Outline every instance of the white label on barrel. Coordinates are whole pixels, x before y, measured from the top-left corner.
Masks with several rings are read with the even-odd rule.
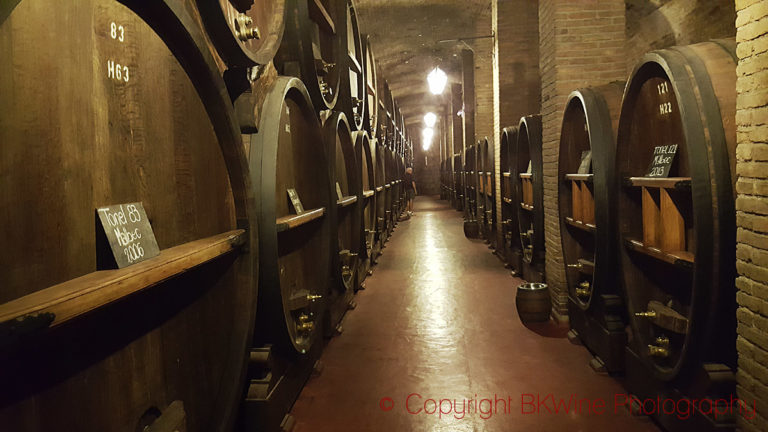
[[[111,59],[107,61],[107,74],[108,78],[118,81],[128,82],[130,79],[130,71],[128,66]],[[112,21],[109,26],[109,36],[121,44],[125,41],[125,27]]]

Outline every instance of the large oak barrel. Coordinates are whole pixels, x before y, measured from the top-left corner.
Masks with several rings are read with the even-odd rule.
[[[260,291],[258,318],[265,332],[256,336],[257,341],[264,344],[273,343],[281,350],[290,353],[307,353],[319,334],[329,288],[329,275],[332,259],[329,249],[332,219],[329,215],[329,206],[337,200],[331,199],[328,163],[323,146],[320,127],[303,84],[296,78],[281,77],[276,80],[265,101],[258,133],[250,136],[250,158],[252,183],[259,197],[258,205],[260,252],[259,282],[265,288]]]
[[[484,154],[483,168],[484,172],[484,189],[485,222],[484,226],[485,232],[484,236],[492,249],[496,249],[496,238],[497,234],[496,221],[496,193],[495,188],[496,184],[495,177],[495,161],[493,144],[486,136],[483,140]]]
[[[352,0],[334,0],[342,10],[339,15],[343,21],[339,26],[339,34],[337,40],[340,45],[339,52],[341,53],[340,88],[339,98],[336,109],[345,113],[351,130],[360,130],[363,126],[365,109],[367,102],[365,63],[365,58],[356,10]]]
[[[377,137],[379,120],[379,107],[378,84],[377,67],[374,54],[369,36],[364,34],[362,37],[366,85],[366,106],[364,110],[364,126],[371,138]]]
[[[619,371],[624,368],[623,354],[626,341],[624,310],[616,270],[618,263],[615,238],[614,204],[616,195],[614,162],[615,158],[615,138],[624,83],[614,83],[600,87],[579,89],[570,94],[565,108],[560,139],[558,172],[559,190],[558,194],[560,229],[568,293],[569,323],[584,345],[598,357],[600,363],[610,372]]]
[[[391,148],[384,148],[383,151],[385,167],[384,200],[385,198],[385,223],[386,239],[390,236],[394,228],[396,200],[396,191],[394,187],[395,178],[394,155]]]
[[[480,229],[481,236],[487,240],[487,235],[488,231],[487,226],[487,203],[485,190],[486,186],[486,181],[485,168],[487,156],[487,140],[478,140],[476,144],[476,157],[475,164],[477,211],[477,218]]]
[[[341,44],[338,42],[347,20],[339,13],[344,10],[338,6],[338,0],[286,0],[285,30],[282,43],[275,57],[275,65],[279,73],[300,78],[305,85],[317,112],[335,108],[340,90],[341,77],[344,72],[344,57],[348,53],[340,51]]]
[[[374,153],[375,145],[375,140],[370,140],[367,132],[363,131],[353,133],[359,170],[361,178],[362,212],[362,234],[361,239],[362,245],[359,262],[360,264],[358,273],[361,280],[366,276],[371,264],[376,234],[376,206]]]
[[[280,45],[284,31],[286,0],[219,0],[215,1],[207,0],[197,0],[196,3],[207,30],[219,54],[230,67],[246,67],[254,65],[265,65],[272,60]]]
[[[376,203],[376,240],[374,244],[374,258],[380,255],[387,237],[387,210],[386,181],[386,165],[385,146],[380,142],[376,142],[374,153],[375,158],[374,162],[375,166],[374,175],[375,181]]]
[[[353,138],[344,114],[336,112],[324,122],[324,139],[331,171],[330,176],[332,184],[332,201],[336,204],[328,206],[332,230],[331,240],[332,264],[332,275],[333,281],[328,300],[330,324],[329,331],[337,326],[346,311],[359,284],[358,269],[361,252],[362,197],[360,172],[355,151]]]
[[[635,68],[625,89],[617,139],[616,169],[622,181],[617,210],[622,278],[633,334],[627,366],[630,385],[636,385],[639,393],[664,392],[672,386],[685,395],[696,389],[696,395],[719,391],[707,386],[714,373],[731,370],[736,367],[735,332],[735,216],[734,195],[735,169],[735,46],[733,41],[713,41],[694,45],[655,51],[644,56]],[[674,422],[674,418],[660,418],[663,423]]]
[[[518,128],[518,134],[516,148],[517,159],[513,174],[516,184],[519,203],[517,207],[519,231],[523,255],[523,279],[533,282],[541,282],[544,277],[544,263],[545,259],[544,238],[543,185],[542,132],[541,115],[529,115],[521,118]]]
[[[455,208],[459,211],[463,211],[464,199],[464,179],[462,167],[462,158],[460,153],[453,157],[453,174],[454,184]]]
[[[54,2],[26,0],[0,4],[0,44],[4,61],[0,62],[0,173],[0,220],[4,229],[0,266],[3,279],[0,295],[0,424],[8,431],[141,431],[163,414],[184,416],[187,431],[230,431],[242,394],[247,349],[253,332],[257,283],[253,278],[258,247],[245,156],[227,93],[200,30],[179,1],[139,1],[75,0]],[[123,250],[132,261],[144,254],[149,259],[117,269],[97,214],[97,208],[121,208],[120,203],[142,203],[161,252],[150,258],[151,242],[146,229]],[[145,217],[135,204],[123,204],[120,215],[135,222]],[[64,32],[30,31],[57,23],[68,23]]]
[[[476,154],[477,146],[473,145],[465,148],[464,153],[464,188],[465,192],[464,219],[464,232],[466,237],[471,238],[478,238],[480,234],[480,227],[477,220],[477,197],[476,190],[477,184],[476,161]]]
[[[501,202],[502,234],[504,246],[503,254],[509,267],[516,273],[520,273],[522,269],[522,247],[520,241],[517,207],[520,201],[517,195],[516,178],[512,177],[512,173],[515,169],[517,159],[516,146],[518,131],[517,125],[503,128],[501,136],[500,152],[501,190],[502,198]]]

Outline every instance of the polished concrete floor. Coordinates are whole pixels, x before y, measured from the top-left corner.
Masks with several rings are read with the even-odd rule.
[[[357,307],[344,317],[344,333],[330,341],[322,357],[324,368],[321,374],[310,379],[293,408],[297,432],[381,431],[392,432],[469,431],[657,431],[650,419],[632,416],[615,401],[622,402],[623,388],[611,377],[596,374],[587,364],[591,357],[583,347],[571,345],[565,337],[566,329],[550,323],[528,328],[520,322],[515,309],[515,289],[522,280],[513,278],[483,242],[464,238],[461,214],[437,198],[418,197],[414,217],[398,225],[364,290],[356,296]]]

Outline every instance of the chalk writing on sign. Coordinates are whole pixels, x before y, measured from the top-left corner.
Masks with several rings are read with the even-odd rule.
[[[118,267],[122,268],[159,255],[159,248],[145,211],[142,204],[137,202],[107,206],[96,209],[100,221]]]
[[[653,158],[647,172],[646,177],[668,177],[676,153],[678,148],[678,144],[668,145],[656,146],[654,149]]]

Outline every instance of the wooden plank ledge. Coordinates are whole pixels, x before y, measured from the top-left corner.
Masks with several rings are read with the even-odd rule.
[[[281,217],[276,220],[277,232],[281,232],[292,229],[310,222],[325,215],[325,207],[319,208],[308,210],[299,215],[290,215]]]
[[[503,197],[503,201],[508,204],[513,204],[513,200],[512,199],[507,197]]]
[[[362,192],[364,193],[363,194],[364,198],[368,198],[372,197],[375,193],[375,191],[373,190],[366,190]]]
[[[675,251],[671,252],[663,251],[658,248],[645,245],[642,241],[632,238],[625,238],[624,240],[625,246],[629,249],[643,254],[667,263],[678,266],[688,268],[692,268],[695,260],[693,253],[686,251]]]
[[[521,208],[525,209],[523,210],[533,211],[534,209],[534,207],[526,204],[524,203],[520,203]]]
[[[0,324],[26,317],[41,314],[53,314],[53,319],[48,326],[53,327],[148,288],[237,249],[245,243],[247,238],[246,231],[241,228],[213,236],[179,245],[160,251],[159,255],[142,262],[121,269],[97,271],[35,292],[0,305]]]
[[[565,180],[576,181],[586,181],[591,182],[593,179],[593,174],[565,174]]]
[[[532,173],[520,173],[519,176],[522,179],[531,179],[532,177]]]
[[[376,192],[380,192],[385,188],[382,186],[378,186],[380,187],[376,187],[375,190]]]
[[[342,200],[337,200],[337,205],[341,207],[346,207],[357,202],[358,197],[356,196],[346,196],[341,199]]]
[[[511,173],[509,172],[504,172],[502,175],[507,178],[511,177]]]
[[[654,177],[630,177],[625,179],[625,184],[629,186],[638,187],[653,187],[669,189],[690,189],[691,185],[691,177],[670,177],[666,178]]]
[[[586,224],[580,221],[575,220],[571,217],[565,217],[565,222],[569,225],[582,230],[589,232],[594,233],[596,229],[596,226],[592,224]]]

